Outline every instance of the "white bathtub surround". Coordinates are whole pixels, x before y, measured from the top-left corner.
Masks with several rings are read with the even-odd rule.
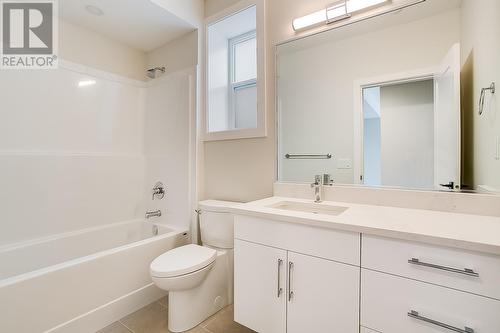
[[[176,332],[184,332],[196,326],[220,310],[233,302],[233,250],[234,242],[233,215],[228,211],[235,202],[227,202],[209,200],[198,203],[201,210],[201,219],[200,223],[202,246],[191,244],[171,250],[158,257],[151,263],[150,270],[152,280],[161,290],[169,291],[168,324],[169,331]]]
[[[329,201],[337,201],[371,205],[418,209],[446,212],[451,212],[468,214],[500,217],[500,196],[482,193],[465,193],[415,190],[405,189],[349,185],[335,184],[332,186],[323,186],[323,199]],[[289,197],[305,199],[312,199],[314,193],[309,184],[299,183],[277,182],[274,185],[274,196],[283,197]],[[314,177],[311,177],[312,184]]]
[[[28,71],[4,72],[0,77],[3,105],[0,114],[0,179],[2,208],[0,215],[0,259],[0,319],[0,332],[89,332],[99,329],[162,296],[164,292],[154,286],[149,275],[149,263],[161,253],[190,242],[190,225],[194,192],[195,69],[173,73],[146,83],[61,60],[59,69],[51,71]],[[151,191],[156,181],[162,181],[168,191],[162,200],[151,201]],[[162,217],[143,221],[145,210],[162,210]],[[152,223],[158,224],[160,235],[152,237]]]
[[[0,331],[24,333],[39,332],[79,332],[86,333],[97,330],[160,297],[164,294],[152,285],[148,272],[149,263],[158,255],[170,249],[189,243],[190,237],[187,230],[174,230],[158,224],[158,236],[154,235],[153,224],[139,220],[60,236],[1,249],[0,254],[1,261],[10,265],[5,273],[8,277],[0,281],[0,310],[1,316]],[[25,320],[28,313],[30,320]]]
[[[147,87],[144,128],[144,137],[143,148],[145,160],[145,179],[143,192],[143,198],[145,205],[145,210],[153,211],[161,208],[162,216],[158,221],[180,228],[189,228],[192,215],[195,208],[195,172],[196,116],[196,70],[192,68],[165,75],[147,83]],[[166,190],[165,197],[161,200],[151,200],[151,190],[157,181],[163,182]]]
[[[0,217],[5,223],[0,224],[0,246],[66,232],[70,232],[143,217],[147,203],[151,202],[150,191],[156,181],[163,181],[169,190],[160,208],[166,209],[163,222],[175,223],[179,227],[189,226],[191,215],[190,201],[193,194],[194,175],[195,95],[196,77],[194,69],[180,71],[146,83],[66,61],[60,59],[60,69],[50,71],[4,72],[0,79],[0,90],[9,93],[2,95],[2,112],[0,118],[0,184],[4,190],[0,194],[5,209],[0,212]]]
[[[4,245],[138,218],[141,214],[140,204],[144,172],[144,159],[142,155],[142,140],[145,90],[139,81],[130,80],[78,65],[61,61],[60,69],[48,71],[4,71],[0,78],[0,89],[2,93],[2,111],[0,115],[0,177],[2,209],[0,213],[0,245]],[[95,85],[80,87],[78,82],[91,80],[96,81]]]

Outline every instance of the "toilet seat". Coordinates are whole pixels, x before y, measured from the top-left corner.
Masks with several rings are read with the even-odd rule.
[[[175,248],[166,252],[155,259],[150,265],[150,269],[152,277],[165,278],[171,278],[189,274],[204,268],[214,262],[217,256],[217,251],[209,248],[193,244],[189,244],[181,247]]]

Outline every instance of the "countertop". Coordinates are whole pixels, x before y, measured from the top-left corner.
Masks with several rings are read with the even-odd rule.
[[[279,209],[268,207],[281,201],[308,203],[313,203],[313,201],[286,197],[271,197],[266,199],[236,205],[230,208],[233,214],[257,217],[290,223],[296,223],[316,227],[340,230],[427,243],[498,255],[500,255],[500,217],[495,217],[443,212],[427,210],[368,205],[340,202],[324,201],[319,205],[329,205],[347,207],[346,211],[337,216]]]

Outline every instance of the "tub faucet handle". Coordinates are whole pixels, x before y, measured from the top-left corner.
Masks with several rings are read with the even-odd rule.
[[[154,200],[156,198],[160,200],[163,199],[163,198],[165,194],[165,190],[164,186],[162,182],[157,182],[153,188],[152,191],[152,200]]]

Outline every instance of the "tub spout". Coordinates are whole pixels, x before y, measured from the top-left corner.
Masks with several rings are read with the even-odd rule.
[[[145,218],[148,219],[152,217],[161,217],[162,213],[161,215],[161,210],[156,210],[158,211],[147,211],[145,214]]]

